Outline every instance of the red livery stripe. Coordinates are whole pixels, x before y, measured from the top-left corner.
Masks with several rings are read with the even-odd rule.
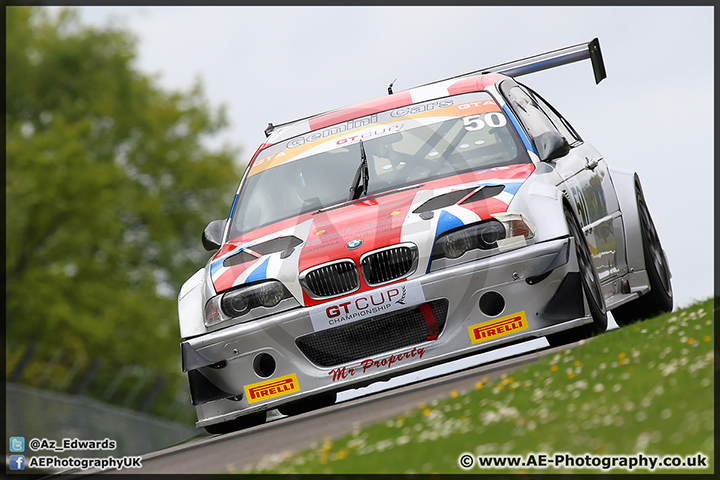
[[[491,218],[491,214],[505,212],[507,209],[507,204],[496,198],[492,197],[487,199],[461,205],[462,207],[475,213],[483,220],[487,220]]]
[[[382,97],[343,108],[323,114],[309,120],[311,130],[321,129],[329,126],[348,121],[387,110],[401,107],[412,103],[410,92],[408,91]]]
[[[225,272],[220,275],[214,283],[216,291],[221,292],[232,287],[236,279],[246,270],[257,263],[257,260],[253,262],[249,262],[229,267]]]

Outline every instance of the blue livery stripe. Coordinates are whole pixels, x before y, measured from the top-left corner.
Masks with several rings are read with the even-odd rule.
[[[235,194],[230,210],[228,217],[228,221],[232,215],[238,198],[238,194]]]
[[[267,278],[267,268],[270,257],[267,257],[265,261],[252,272],[246,280],[246,283],[255,282],[253,281],[263,280]]]
[[[523,143],[527,150],[537,154],[535,150],[521,125],[519,123],[514,114],[507,105],[503,105],[502,109],[510,120],[513,125],[518,133]]]
[[[220,268],[221,268],[224,260],[220,260],[210,264],[210,272],[212,277]]]
[[[518,181],[520,182],[512,182],[504,183],[505,189],[504,187],[503,193],[506,192],[515,195],[524,182],[522,181]]]
[[[435,240],[441,234],[451,229],[463,226],[464,224],[459,218],[444,210],[441,210],[436,229]]]

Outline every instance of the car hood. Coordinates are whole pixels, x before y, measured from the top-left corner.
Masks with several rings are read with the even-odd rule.
[[[379,248],[404,242],[411,242],[418,246],[420,264],[411,278],[424,274],[427,270],[431,251],[437,236],[450,229],[488,219],[493,214],[505,212],[518,189],[534,170],[532,163],[481,170],[439,179],[367,197],[358,201],[306,214],[270,225],[231,240],[224,245],[209,262],[210,276],[215,290],[220,293],[234,286],[266,279],[279,279],[302,305],[313,305],[321,302],[310,298],[302,289],[298,280],[299,274],[308,268],[339,259],[352,259],[357,265],[362,254]],[[360,291],[370,289],[361,279]]]

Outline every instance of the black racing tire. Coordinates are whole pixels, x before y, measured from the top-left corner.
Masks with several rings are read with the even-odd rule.
[[[545,336],[548,342],[553,347],[575,342],[598,333],[604,332],[607,328],[607,314],[600,282],[587,242],[576,217],[570,208],[566,204],[564,212],[570,235],[574,241],[576,249],[576,253],[584,295],[589,307],[594,322]]]
[[[224,434],[236,431],[253,427],[265,423],[266,419],[266,411],[260,412],[242,416],[230,421],[211,425],[204,427],[207,432],[211,434]]]
[[[673,305],[673,295],[669,267],[659,240],[658,234],[651,217],[640,186],[637,182],[635,186],[638,213],[640,221],[642,245],[646,271],[648,276],[650,291],[639,298],[618,307],[612,310],[613,317],[619,326],[623,326],[653,317],[663,313],[672,311]]]
[[[337,397],[337,392],[330,392],[317,395],[278,407],[278,411],[283,415],[292,416],[304,413],[329,406],[335,404]]]

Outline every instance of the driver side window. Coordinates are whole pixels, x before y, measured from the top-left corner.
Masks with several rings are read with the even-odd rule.
[[[539,95],[530,89],[526,90],[541,110],[545,113],[559,133],[561,133],[571,146],[572,146],[583,141],[582,140],[569,123],[551,106]]]
[[[514,110],[532,138],[537,138],[542,134],[549,131],[557,130],[549,118],[545,115],[540,107],[534,99],[524,90],[520,86],[516,85],[505,91],[508,98],[514,106]]]
[[[581,138],[563,117],[552,107],[533,91],[513,82],[512,87],[502,89],[505,94],[513,105],[518,116],[532,138],[536,138],[543,133],[550,131],[555,131],[561,134],[567,141],[572,146],[582,142]]]

